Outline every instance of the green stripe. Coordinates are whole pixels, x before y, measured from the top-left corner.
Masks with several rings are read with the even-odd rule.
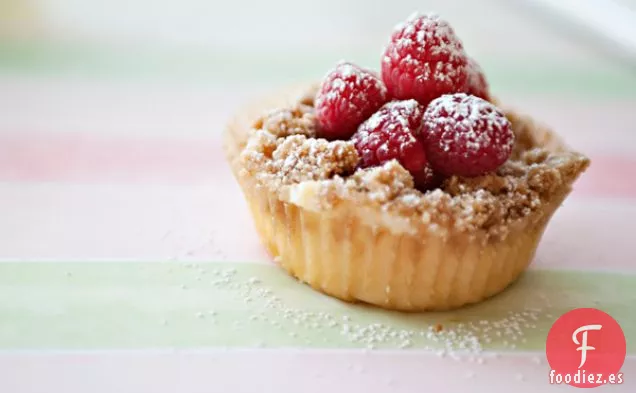
[[[211,48],[209,52],[167,51],[155,51],[142,49],[128,50],[75,45],[51,45],[4,42],[0,41],[0,71],[33,74],[58,75],[86,75],[138,81],[175,80],[182,82],[211,85],[217,87],[229,87],[263,85],[277,85],[319,78],[341,57],[343,53],[312,51],[301,53],[254,52],[248,53]],[[636,76],[626,70],[608,65],[552,61],[548,59],[533,59],[487,57],[479,59],[495,92],[501,94],[508,92],[534,94],[532,93],[584,96],[592,98],[609,97],[636,98]],[[348,59],[377,70],[379,60],[377,48],[356,48],[342,52],[350,53]]]
[[[457,349],[460,341],[470,346],[469,336],[477,337],[483,349],[543,350],[548,329],[558,316],[575,307],[597,307],[613,315],[624,328],[629,352],[636,353],[636,317],[633,313],[633,305],[636,300],[636,276],[604,273],[545,271],[530,271],[515,285],[501,295],[479,305],[448,313],[404,314],[344,303],[320,294],[293,280],[275,266],[256,264],[209,264],[190,265],[174,262],[136,262],[86,263],[77,262],[21,263],[0,263],[0,349],[74,349],[232,347],[264,346],[269,347],[360,348],[371,346],[379,348],[443,348],[445,339],[427,333],[431,327],[439,323],[443,328],[441,335],[455,331],[460,338],[451,345]],[[510,317],[511,313],[520,315],[515,319]],[[481,329],[470,328],[471,323]]]

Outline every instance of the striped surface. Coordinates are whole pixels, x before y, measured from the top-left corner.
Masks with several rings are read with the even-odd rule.
[[[560,36],[501,2],[430,2],[432,7],[450,17],[488,73],[494,89],[503,100],[560,130],[569,144],[589,154],[594,161],[547,230],[531,271],[509,291],[479,306],[444,314],[404,315],[339,303],[292,281],[271,263],[257,240],[246,207],[221,155],[220,133],[227,117],[246,100],[287,83],[320,77],[335,60],[346,56],[373,67],[387,28],[421,4],[403,0],[389,10],[374,3],[348,2],[341,13],[328,12],[335,0],[313,13],[310,24],[304,16],[309,3],[278,0],[262,3],[237,2],[220,13],[212,3],[191,0],[178,7],[159,1],[148,13],[145,0],[126,1],[130,14],[126,20],[118,13],[124,2],[110,2],[97,12],[84,2],[30,1],[6,14],[26,18],[19,32],[0,40],[0,392],[66,391],[143,392],[202,391],[363,391],[367,392],[476,389],[529,392],[560,388],[546,385],[548,368],[543,351],[546,332],[553,320],[570,307],[595,306],[615,316],[625,330],[629,356],[624,367],[625,383],[612,391],[633,391],[636,378],[636,314],[636,270],[631,253],[632,234],[636,231],[635,133],[636,77],[586,47]],[[506,327],[517,319],[521,331],[491,336],[478,330],[484,353],[438,356],[445,343],[427,334],[438,322],[449,332],[482,323]],[[287,15],[288,24],[271,23],[273,16]],[[490,18],[470,17],[485,9]]]

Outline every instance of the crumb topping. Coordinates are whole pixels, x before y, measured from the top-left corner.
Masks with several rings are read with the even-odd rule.
[[[253,133],[241,155],[244,170],[261,185],[275,191],[307,182],[316,182],[323,204],[322,208],[328,208],[342,201],[352,201],[358,206],[374,206],[382,211],[399,216],[431,228],[442,228],[455,232],[485,231],[488,236],[504,235],[515,222],[524,219],[541,220],[544,205],[568,190],[572,183],[589,165],[589,159],[582,155],[550,144],[552,134],[534,123],[529,119],[506,113],[515,134],[515,144],[512,155],[496,172],[477,177],[467,178],[456,176],[449,177],[436,189],[425,192],[415,190],[412,175],[396,160],[387,161],[382,165],[363,169],[359,167],[359,156],[351,141],[330,141],[313,137],[314,126],[310,101],[305,96],[304,103],[268,114],[256,122]]]
[[[309,181],[325,180],[330,179],[337,175],[347,175],[353,172],[358,162],[357,152],[352,142],[342,141],[328,141],[324,139],[310,138],[304,135],[293,135],[286,137],[279,137],[265,130],[261,130],[256,132],[242,153],[242,157],[247,171],[262,182],[273,188]]]
[[[266,130],[278,137],[286,137],[292,135],[304,135],[310,137],[316,137],[316,121],[313,106],[313,101],[307,103],[306,98],[291,108],[278,108],[269,112],[255,123],[254,128]]]

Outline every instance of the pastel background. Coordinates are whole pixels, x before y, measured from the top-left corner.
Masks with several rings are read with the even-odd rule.
[[[615,316],[625,331],[629,355],[624,366],[625,384],[600,390],[633,392],[636,387],[636,265],[633,259],[633,235],[636,231],[636,71],[624,50],[591,36],[528,1],[345,1],[237,0],[230,2],[193,0],[171,1],[0,0],[0,392],[323,392],[403,392],[440,391],[529,392],[562,390],[566,387],[549,385],[544,351],[546,334],[553,320],[572,307],[597,307]],[[572,146],[590,155],[592,164],[547,230],[531,270],[514,288],[481,305],[452,313],[406,315],[344,304],[317,294],[287,277],[270,261],[257,240],[243,200],[221,154],[221,133],[226,119],[245,102],[287,84],[320,78],[331,65],[343,58],[377,69],[382,46],[393,26],[415,10],[439,12],[453,24],[470,52],[482,64],[497,97],[557,129]],[[626,15],[636,11],[635,1],[621,0]]]

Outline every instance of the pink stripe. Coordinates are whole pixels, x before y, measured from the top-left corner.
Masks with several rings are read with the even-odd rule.
[[[591,155],[592,163],[588,169],[575,184],[574,195],[581,195],[597,197],[636,197],[636,182],[628,179],[633,179],[633,174],[636,169],[636,160],[630,158],[614,156],[600,155]]]
[[[31,133],[26,135],[12,134],[0,136],[0,180],[32,182],[44,181],[59,182],[117,182],[121,183],[142,182],[186,183],[212,181],[219,171],[227,171],[222,150],[219,132],[208,138],[129,138],[98,136],[82,134],[63,134]],[[605,197],[636,197],[636,183],[620,180],[622,174],[628,174],[636,171],[636,160],[630,158],[605,155],[592,155],[593,163],[589,169],[576,184],[574,195],[582,196]]]
[[[58,134],[33,133],[26,135],[0,135],[0,179],[16,181],[64,181],[97,182],[103,181],[136,182],[140,181],[189,182],[211,179],[218,166],[223,163],[222,149],[219,139],[133,138],[124,138],[97,136],[82,134]]]

